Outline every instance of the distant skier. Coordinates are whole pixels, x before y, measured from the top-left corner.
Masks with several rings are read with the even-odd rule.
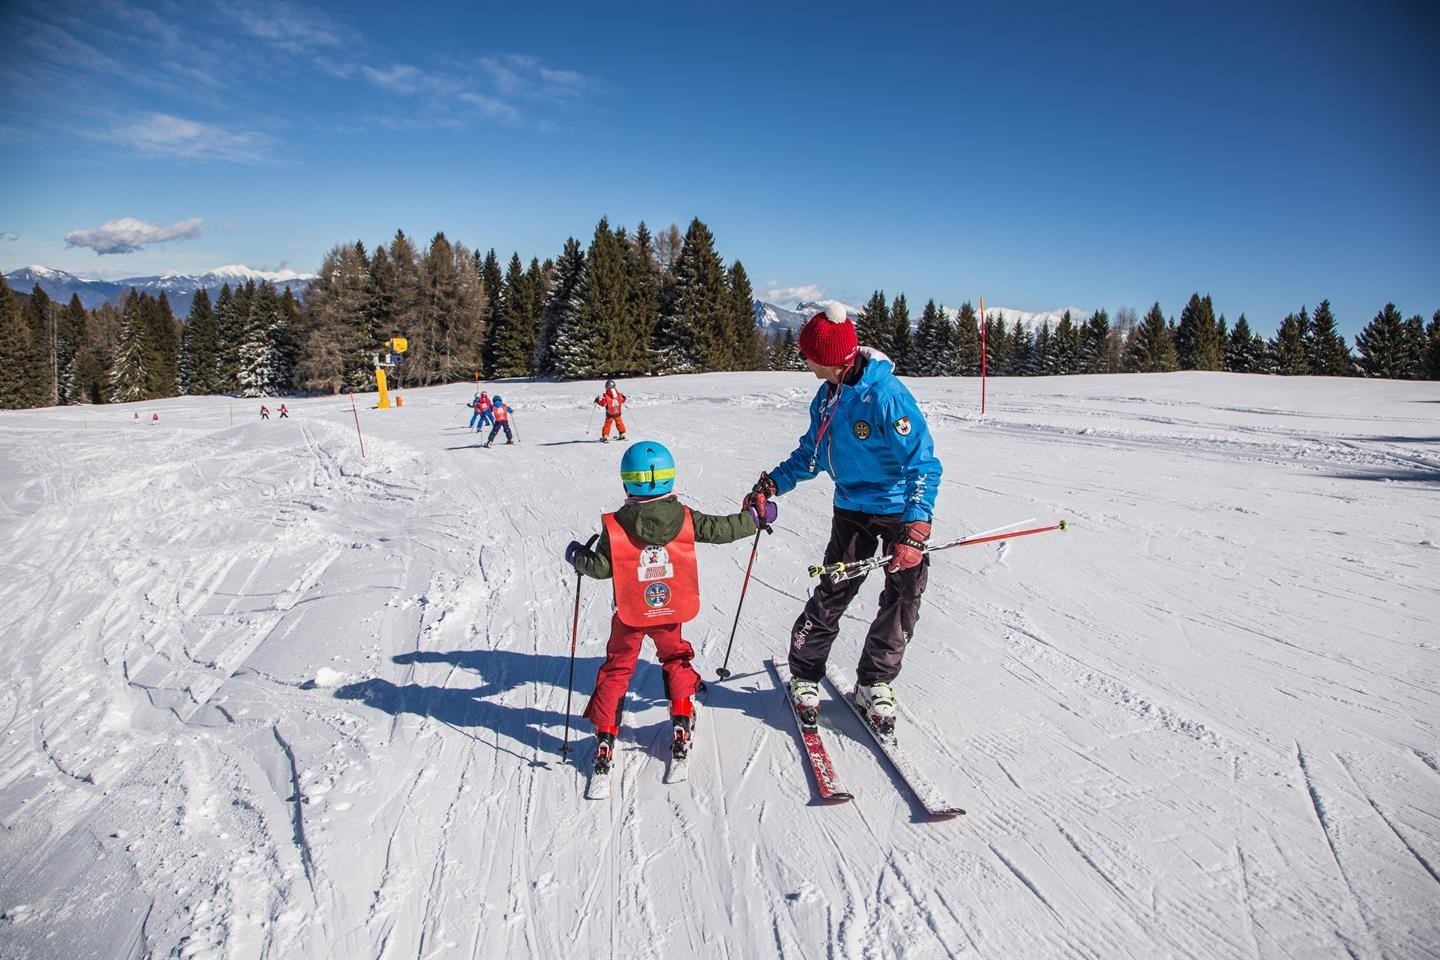
[[[506,445],[515,443],[510,421],[513,408],[503,402],[502,398],[498,395],[493,398],[489,412],[493,419],[493,425],[489,436],[483,446],[489,448],[502,428],[507,438]]]
[[[262,420],[269,420],[269,411],[266,405],[262,404],[260,411],[260,416]]]
[[[488,425],[492,425],[496,422],[493,413],[493,402],[486,391],[482,391],[476,399],[474,409],[475,413],[472,417],[472,424],[478,432]]]
[[[278,410],[279,418],[283,419],[288,418],[288,411],[286,406],[283,402]]]
[[[152,414],[151,423],[158,423],[159,419],[158,412]]]
[[[704,687],[691,662],[695,651],[682,636],[681,625],[695,617],[700,609],[699,584],[694,547],[696,543],[728,543],[755,535],[758,528],[776,519],[776,505],[771,501],[729,516],[706,515],[680,504],[673,491],[676,471],[673,456],[661,443],[641,440],[625,452],[620,465],[620,477],[627,497],[622,507],[602,517],[603,529],[593,551],[574,540],[567,547],[564,558],[581,574],[598,579],[612,579],[615,605],[605,663],[599,669],[595,690],[583,714],[597,727],[596,773],[607,773],[620,723],[622,703],[646,634],[652,638],[662,667],[673,726],[672,754],[678,759],[687,756],[693,729],[693,695]]]
[[[626,427],[622,416],[623,406],[628,400],[617,388],[615,380],[606,380],[604,393],[594,399],[595,404],[604,408],[605,412],[605,419],[601,432],[601,442],[608,442],[612,424],[618,428],[618,440],[625,440]]]
[[[809,319],[799,336],[799,349],[813,375],[825,381],[810,405],[810,427],[788,458],[760,478],[741,506],[756,507],[825,471],[835,480],[834,513],[824,563],[872,558],[880,544],[890,556],[877,613],[867,633],[857,669],[857,699],[878,731],[890,733],[895,724],[896,702],[892,684],[900,672],[904,653],[918,619],[921,596],[927,584],[929,559],[924,553],[942,471],[925,419],[909,390],[895,377],[893,363],[883,353],[858,346],[856,329],[840,307],[834,305]],[[814,724],[819,708],[819,685],[844,612],[858,593],[865,577],[834,583],[823,577],[792,627],[789,654],[792,697],[804,723]]]

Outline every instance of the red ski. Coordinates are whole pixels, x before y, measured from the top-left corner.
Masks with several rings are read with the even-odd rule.
[[[837,803],[852,800],[852,794],[844,790],[840,785],[826,747],[818,729],[807,729],[795,708],[789,692],[790,675],[788,665],[770,659],[767,663],[789,707],[790,715],[794,718],[821,800],[826,803]]]

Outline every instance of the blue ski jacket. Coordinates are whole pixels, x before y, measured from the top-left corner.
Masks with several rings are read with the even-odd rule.
[[[810,407],[810,424],[795,450],[770,473],[780,495],[790,491],[800,482],[814,478],[823,470],[835,483],[835,506],[872,515],[900,515],[902,523],[932,519],[942,471],[926,422],[912,394],[894,374],[894,364],[881,352],[861,347],[867,362],[856,385],[841,385],[833,398],[831,384],[822,384]]]

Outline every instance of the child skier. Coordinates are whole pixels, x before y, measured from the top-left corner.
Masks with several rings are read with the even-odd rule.
[[[598,579],[612,578],[615,606],[606,658],[598,673],[595,690],[583,714],[597,729],[596,774],[608,772],[620,724],[622,703],[646,634],[653,639],[663,672],[673,725],[672,755],[678,760],[687,757],[693,728],[693,695],[704,687],[692,665],[693,647],[682,637],[681,625],[697,616],[701,605],[694,545],[698,542],[727,543],[753,536],[759,528],[776,520],[774,501],[728,516],[702,514],[681,504],[674,495],[675,461],[665,445],[644,440],[627,450],[620,463],[620,476],[627,496],[623,507],[602,517],[603,529],[593,551],[577,541],[570,542],[564,557],[579,573]]]
[[[618,440],[622,441],[626,439],[625,433],[626,429],[622,414],[623,404],[628,401],[624,394],[618,391],[614,380],[606,380],[604,393],[595,399],[595,405],[605,408],[605,419],[601,433],[601,442],[608,442],[612,424],[618,428]]]
[[[269,411],[266,405],[262,404],[260,411],[260,416],[262,420],[269,420]]]
[[[486,415],[493,415],[493,425],[489,436],[483,446],[487,448],[491,446],[498,433],[503,429],[507,438],[506,443],[511,444],[515,443],[510,423],[510,416],[514,409],[505,404],[500,396],[496,394]]]
[[[279,418],[283,419],[288,418],[288,410],[285,404],[282,403],[279,408],[278,412],[279,414]]]

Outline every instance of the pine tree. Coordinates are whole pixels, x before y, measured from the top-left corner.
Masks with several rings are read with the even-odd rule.
[[[1338,333],[1328,300],[1323,300],[1317,308],[1312,318],[1305,344],[1308,366],[1312,374],[1323,376],[1353,376],[1355,371],[1353,358],[1343,336]]]
[[[285,349],[288,337],[284,315],[273,285],[266,280],[256,287],[252,300],[241,349],[241,365],[239,383],[240,395],[246,397],[274,396],[287,388],[291,375]]]
[[[896,296],[892,302],[890,313],[890,348],[889,355],[893,361],[896,374],[911,374],[912,350],[912,338],[910,318],[906,297],[903,293]]]
[[[807,369],[805,361],[799,350],[797,338],[793,330],[787,328],[784,332],[782,351],[782,364],[778,369],[793,371],[802,371]]]
[[[1366,377],[1406,379],[1412,375],[1406,340],[1406,333],[1401,315],[1393,303],[1389,303],[1372,320],[1356,338],[1357,365]]]
[[[659,319],[662,276],[655,249],[655,240],[642,220],[627,246],[626,252],[629,298],[628,312],[632,330],[632,352],[625,367],[637,376],[650,372],[652,359],[650,348]]]
[[[23,409],[42,405],[45,401],[41,395],[43,384],[37,379],[38,367],[43,362],[32,331],[13,293],[4,278],[0,275],[0,409]]]
[[[884,292],[877,289],[855,319],[859,343],[873,348],[889,356],[892,352],[893,326]]]
[[[583,283],[586,266],[586,255],[576,238],[569,237],[556,263],[555,280],[542,311],[537,351],[537,369],[540,375],[567,378],[585,376],[595,363],[593,344],[586,342],[581,326],[584,301]]]
[[[1107,347],[1110,331],[1110,322],[1108,314],[1104,309],[1095,311],[1082,326],[1078,340],[1076,360],[1076,371],[1083,374],[1098,374],[1111,372],[1107,364]]]
[[[1289,314],[1283,320],[1271,345],[1271,351],[1276,372],[1282,375],[1306,375],[1311,372],[1307,356],[1306,343],[1309,334],[1310,320],[1306,308],[1302,307],[1299,314]]]
[[[1180,369],[1172,332],[1157,301],[1140,323],[1131,332],[1127,341],[1124,359],[1124,369],[1128,372],[1170,372]]]
[[[735,260],[727,272],[727,278],[735,338],[733,349],[733,369],[746,370],[764,370],[764,342],[756,323],[754,291],[741,261]]]
[[[1024,375],[1052,375],[1056,370],[1058,365],[1055,338],[1047,318],[1033,335],[1032,354],[1028,372]]]
[[[1079,360],[1080,330],[1068,309],[1063,314],[1054,331],[1050,346],[1050,361],[1048,365],[1049,372],[1058,375],[1069,375],[1079,372]]]
[[[961,376],[978,376],[980,368],[980,354],[978,318],[972,305],[966,300],[957,311],[955,326],[955,352],[957,368],[956,373]]]
[[[1224,354],[1224,369],[1230,372],[1245,373],[1260,373],[1265,371],[1266,345],[1263,337],[1251,331],[1246,316],[1242,313],[1226,340]]]
[[[182,334],[180,369],[180,385],[182,395],[205,395],[217,391],[216,372],[220,362],[220,344],[217,320],[207,289],[196,291]]]
[[[984,365],[983,369],[987,376],[999,375],[1003,373],[1008,363],[1011,351],[1011,346],[1002,312],[994,311],[985,319],[984,358]]]
[[[88,330],[88,314],[76,293],[57,319],[57,365],[59,380],[59,403],[68,405],[89,402],[84,361],[86,350],[90,342]]]
[[[610,228],[607,218],[601,218],[585,256],[581,298],[581,336],[579,347],[585,354],[585,362],[570,375],[596,378],[632,374],[643,370],[648,360],[648,341],[642,340],[631,316],[631,265],[628,236],[622,231]]]
[[[1431,380],[1440,380],[1440,310],[1436,310],[1425,330],[1426,338],[1423,368],[1422,374],[1424,379]]]
[[[944,375],[949,365],[953,348],[953,330],[934,300],[930,299],[923,308],[921,318],[917,326],[910,354],[909,375],[929,377]]]
[[[1175,334],[1176,349],[1180,370],[1219,370],[1221,353],[1212,301],[1208,294],[1203,298],[1197,293],[1193,294],[1183,310]]]
[[[118,348],[111,366],[111,397],[116,402],[131,402],[146,399],[146,389],[148,377],[146,366],[150,353],[145,343],[148,328],[143,312],[140,296],[133,286],[125,300],[122,312],[122,326]]]
[[[1013,327],[1005,339],[1008,347],[1008,355],[1000,373],[1010,376],[1029,376],[1034,374],[1034,341],[1031,334],[1016,318]]]
[[[371,319],[377,306],[371,262],[362,243],[339,244],[326,253],[316,277],[307,287],[304,308],[294,331],[297,350],[295,373],[297,385],[304,389],[336,394],[345,389],[368,389],[372,378],[372,353],[380,340],[371,333]],[[382,247],[377,249],[377,257],[385,255]]]
[[[37,284],[21,312],[29,330],[34,359],[30,366],[29,375],[35,381],[31,388],[40,405],[44,406],[59,405],[57,372],[58,360],[56,346],[56,308],[50,296]]]
[[[493,376],[496,363],[496,340],[503,303],[504,277],[495,251],[492,247],[487,253],[480,267],[480,280],[486,299],[480,361],[482,376]]]
[[[512,255],[502,286],[501,305],[495,322],[494,345],[494,366],[489,375],[498,378],[527,377],[531,375],[531,367],[537,340],[536,324],[533,309],[532,285],[517,253]]]
[[[675,277],[673,294],[662,308],[653,348],[654,370],[672,373],[697,372],[725,369],[730,366],[733,337],[728,328],[730,301],[724,268],[715,250],[712,233],[703,222],[696,218],[690,224],[674,267]]]

